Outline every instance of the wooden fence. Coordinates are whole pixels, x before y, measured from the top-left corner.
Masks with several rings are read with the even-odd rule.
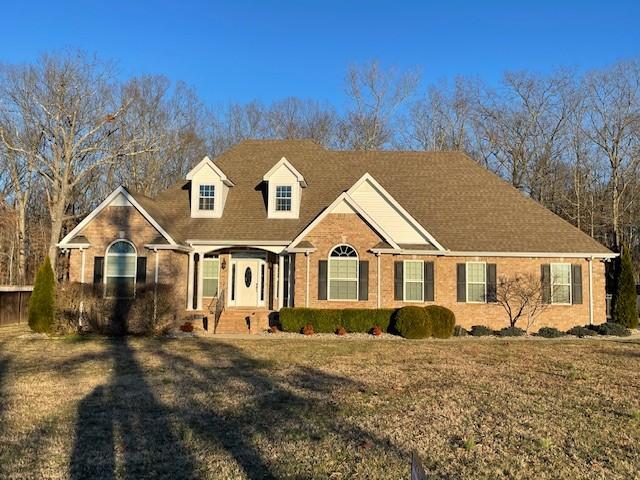
[[[28,322],[28,305],[33,286],[0,286],[0,326],[23,323]]]

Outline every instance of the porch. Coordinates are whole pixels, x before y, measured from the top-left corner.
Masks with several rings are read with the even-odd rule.
[[[193,246],[194,250],[189,253],[189,267],[187,291],[187,311],[208,317],[204,329],[210,333],[255,333],[269,328],[269,315],[285,306],[293,306],[292,296],[294,279],[292,267],[294,263],[291,255],[284,251],[284,246],[259,246]]]

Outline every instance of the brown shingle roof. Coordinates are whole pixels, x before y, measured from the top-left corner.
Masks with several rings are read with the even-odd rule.
[[[160,194],[155,201],[136,197],[148,212],[178,241],[189,239],[291,241],[342,192],[346,191],[367,171],[445,248],[454,251],[501,252],[610,253],[606,248],[581,231],[524,195],[462,153],[456,152],[395,152],[391,151],[357,152],[327,150],[312,141],[304,140],[282,141],[245,141],[218,157],[215,162],[235,184],[229,192],[222,218],[191,218],[189,211],[189,183],[184,181]],[[303,190],[299,219],[267,219],[262,176],[284,156],[301,172],[308,184]]]

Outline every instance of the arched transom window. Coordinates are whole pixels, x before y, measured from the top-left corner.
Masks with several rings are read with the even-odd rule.
[[[106,296],[111,297],[129,297],[133,296],[135,288],[136,272],[136,261],[137,257],[136,250],[133,244],[126,240],[117,240],[108,247],[106,254],[106,272],[105,276],[106,290]]]
[[[330,253],[328,263],[328,291],[330,300],[358,300],[358,256],[356,251],[350,245],[337,245]]]

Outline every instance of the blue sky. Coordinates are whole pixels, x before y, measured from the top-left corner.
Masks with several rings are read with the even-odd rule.
[[[343,80],[347,65],[377,59],[384,65],[420,69],[425,83],[464,74],[496,83],[505,69],[526,69],[545,72],[562,65],[584,69],[607,65],[619,59],[640,56],[640,1],[441,1],[437,2],[417,1],[246,1],[212,2],[183,0],[167,1],[59,1],[12,2],[3,6],[0,33],[0,62],[30,62],[42,52],[77,47],[117,62],[122,76],[157,73],[192,85],[205,101],[213,104],[258,99],[266,102],[292,95],[329,101],[339,106],[343,99]]]

